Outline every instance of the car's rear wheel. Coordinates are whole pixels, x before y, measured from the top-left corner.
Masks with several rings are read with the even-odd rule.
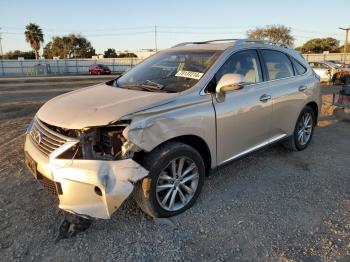
[[[313,110],[313,109],[308,106],[306,106],[302,111],[299,116],[296,124],[295,127],[293,135],[290,137],[285,141],[284,141],[283,145],[290,150],[295,151],[300,151],[304,149],[308,146],[311,141],[313,135],[314,129],[316,122],[315,114]]]
[[[134,198],[142,210],[153,217],[168,217],[176,215],[184,211],[193,205],[197,198],[201,190],[205,177],[205,168],[204,163],[199,153],[194,149],[186,144],[175,142],[171,142],[161,146],[150,153],[142,160],[143,167],[149,170],[149,176],[138,182],[135,187]]]

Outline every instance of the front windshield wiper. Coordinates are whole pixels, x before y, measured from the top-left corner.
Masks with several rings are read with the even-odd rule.
[[[158,90],[160,90],[164,88],[164,85],[160,84],[150,80],[147,80],[145,81],[139,85],[144,86],[157,89]]]
[[[149,80],[147,80],[141,83],[130,83],[120,86],[122,88],[127,88],[132,89],[132,87],[134,87],[142,89],[146,91],[159,91],[164,92],[166,91],[162,90],[164,87],[164,85],[162,85],[153,81]]]

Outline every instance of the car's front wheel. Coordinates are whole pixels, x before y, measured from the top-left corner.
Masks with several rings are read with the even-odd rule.
[[[193,205],[201,190],[205,177],[205,166],[200,154],[194,149],[186,144],[175,142],[171,142],[161,146],[150,153],[142,160],[143,166],[149,170],[149,175],[138,183],[135,188],[134,197],[141,209],[152,217],[168,217],[176,215],[184,211]]]
[[[302,111],[299,116],[297,122],[295,126],[294,132],[292,136],[287,139],[289,140],[284,141],[283,145],[287,148],[294,151],[299,151],[304,149],[308,146],[311,141],[313,135],[314,129],[316,122],[315,114],[312,108],[308,106],[306,106]]]

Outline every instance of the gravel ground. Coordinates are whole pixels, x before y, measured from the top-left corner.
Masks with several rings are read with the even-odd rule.
[[[23,160],[23,133],[26,126],[40,105],[48,99],[60,93],[93,83],[87,81],[83,83],[67,83],[60,85],[27,83],[21,84],[0,83],[0,261],[24,260],[41,261],[120,261],[131,260],[164,261],[183,260],[238,261],[350,261],[350,117],[339,121],[332,114],[334,108],[330,105],[331,97],[329,93],[337,87],[324,88],[324,101],[321,120],[310,145],[304,152],[292,153],[277,145],[251,155],[241,160],[234,162],[208,177],[197,203],[188,211],[170,219],[152,219],[140,211],[131,198],[113,215],[112,220],[99,220],[94,222],[90,228],[74,237],[55,242],[59,225],[63,218],[62,212],[56,207],[57,203],[36,182],[25,168]]]

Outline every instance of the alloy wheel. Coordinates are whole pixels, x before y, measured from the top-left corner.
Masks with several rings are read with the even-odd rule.
[[[189,158],[185,157],[181,157],[171,160],[166,167],[162,170],[158,178],[156,186],[156,198],[159,205],[164,209],[168,211],[176,211],[186,206],[190,202],[194,195],[196,191],[198,186],[199,178],[198,168],[194,161]]]
[[[311,137],[312,133],[313,125],[313,119],[311,113],[307,112],[301,117],[299,123],[298,122],[297,138],[300,145],[302,146],[306,145],[309,141]]]

